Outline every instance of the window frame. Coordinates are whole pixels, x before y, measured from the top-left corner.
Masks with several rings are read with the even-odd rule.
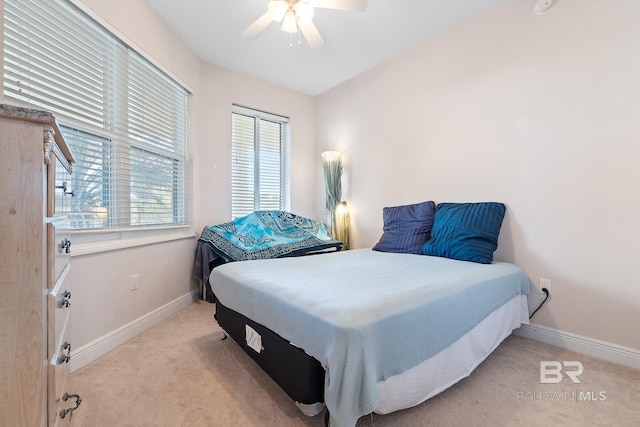
[[[237,207],[234,201],[234,190],[238,185],[235,181],[241,178],[234,173],[236,158],[236,142],[234,138],[234,115],[243,116],[253,119],[253,208],[252,212],[263,209],[261,203],[261,189],[262,185],[261,180],[261,144],[263,140],[261,136],[261,123],[274,123],[280,126],[279,157],[279,203],[278,210],[290,211],[290,121],[288,117],[238,105],[232,104],[232,130],[231,153],[232,158],[231,177],[231,218],[233,219],[251,213],[241,207]],[[267,210],[275,209],[273,206]]]

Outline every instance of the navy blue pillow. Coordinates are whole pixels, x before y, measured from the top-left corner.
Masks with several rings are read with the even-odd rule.
[[[435,208],[435,204],[432,200],[415,204],[383,208],[383,233],[379,241],[373,248],[373,250],[388,252],[420,254],[424,243],[430,239],[433,222]]]
[[[431,240],[425,243],[422,248],[422,254],[487,264],[493,262],[493,253],[497,249],[499,232],[505,213],[505,207],[503,203],[489,202],[481,203],[440,203],[436,208]]]

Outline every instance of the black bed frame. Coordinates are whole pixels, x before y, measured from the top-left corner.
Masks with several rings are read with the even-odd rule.
[[[325,371],[320,362],[269,329],[226,307],[216,300],[216,309],[215,318],[222,329],[237,342],[250,357],[286,392],[289,397],[299,404],[310,405],[324,402],[324,385]],[[246,341],[245,324],[254,329],[261,337],[263,350],[259,352],[248,346]]]

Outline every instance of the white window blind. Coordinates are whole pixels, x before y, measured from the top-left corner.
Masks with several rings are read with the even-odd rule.
[[[65,185],[74,195],[66,207],[73,227],[83,229],[119,228],[184,224],[188,223],[186,178],[191,96],[187,90],[66,0],[4,0],[4,96],[7,103],[54,111],[76,160],[71,181]]]
[[[287,118],[245,108],[234,106],[232,117],[232,218],[243,216],[257,210],[289,210],[289,184],[288,133],[289,124]]]

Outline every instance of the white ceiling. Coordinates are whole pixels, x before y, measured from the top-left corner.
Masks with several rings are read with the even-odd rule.
[[[239,72],[310,95],[318,95],[362,72],[418,45],[435,36],[500,4],[505,0],[369,0],[366,12],[356,12],[316,8],[313,21],[325,40],[326,46],[317,50],[311,49],[302,37],[302,45],[298,46],[298,35],[293,36],[293,49],[290,49],[290,35],[280,30],[280,23],[274,22],[253,40],[244,39],[239,35],[267,10],[268,0],[145,0],[149,7],[204,61]]]

